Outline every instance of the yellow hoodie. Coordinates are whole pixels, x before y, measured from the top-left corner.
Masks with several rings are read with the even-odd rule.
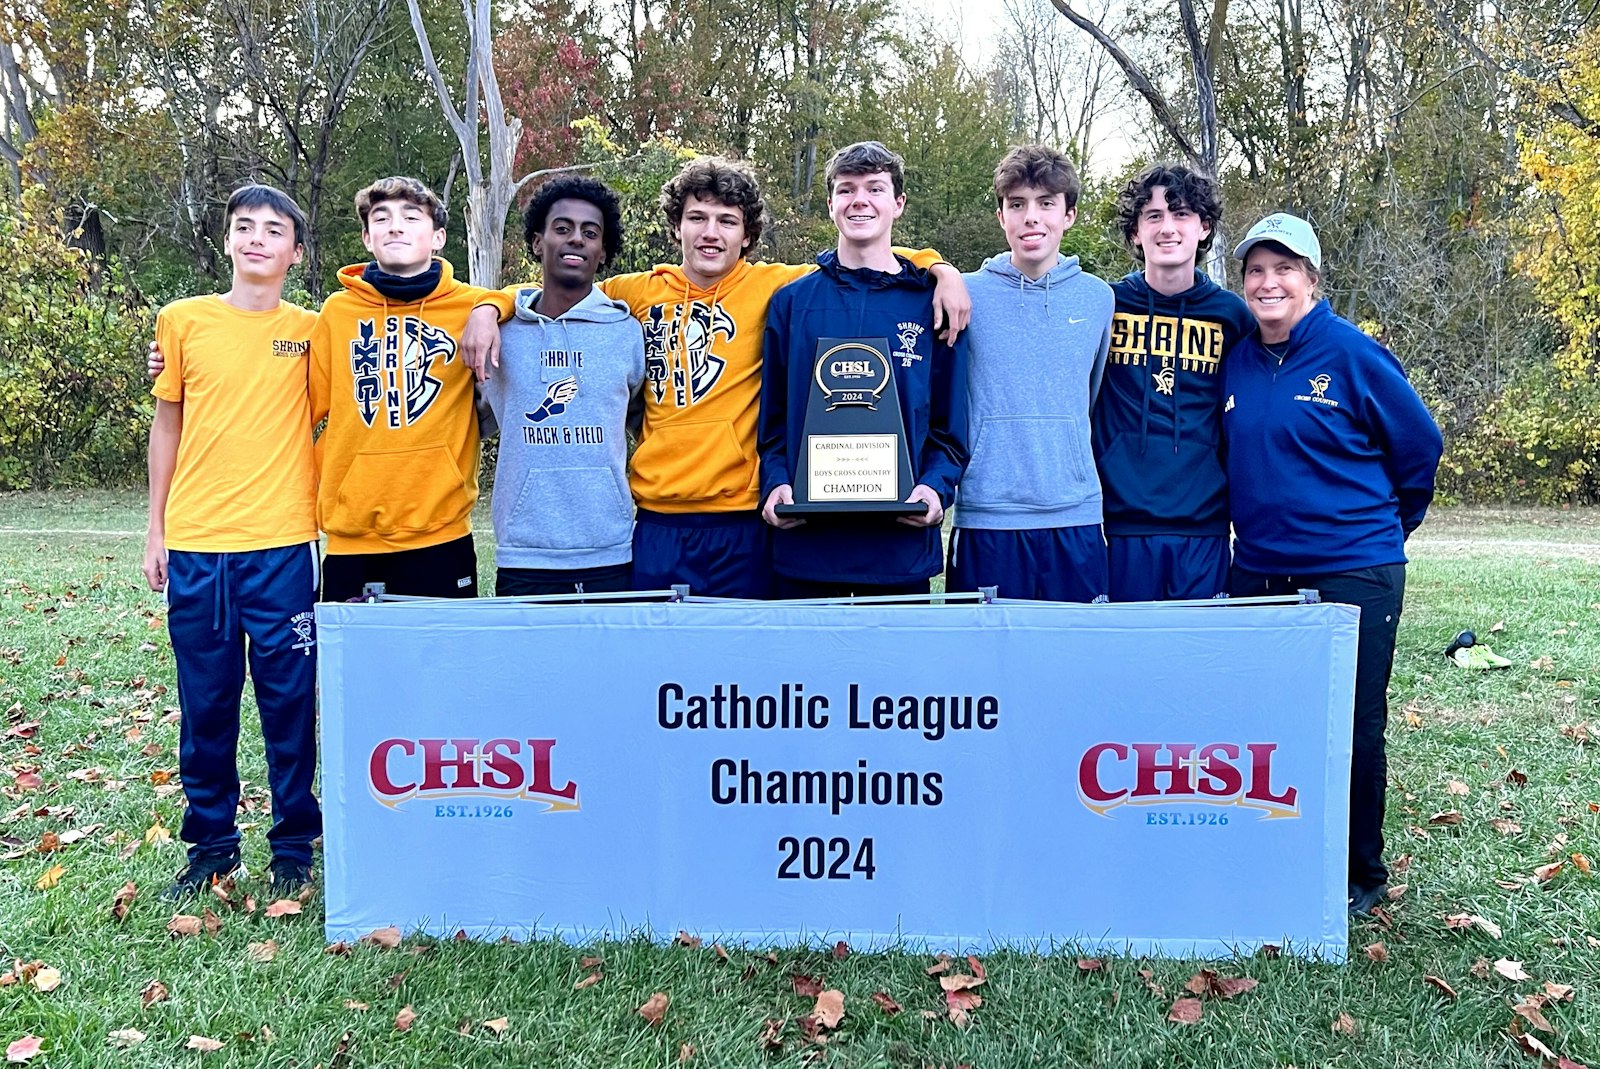
[[[313,423],[327,416],[328,424],[317,445],[320,463],[319,520],[332,554],[396,552],[441,544],[471,533],[470,516],[478,495],[479,426],[474,406],[474,377],[458,354],[458,338],[474,305],[498,296],[455,280],[450,263],[440,260],[441,276],[431,295],[410,303],[391,301],[363,279],[364,263],[343,267],[337,276],[344,289],[327,299],[312,332],[310,378]]]
[[[659,265],[651,272],[620,275],[598,284],[607,297],[626,302],[644,329],[646,369],[644,418],[638,446],[630,462],[630,489],[639,506],[661,513],[715,513],[757,510],[759,506],[759,466],[756,443],[764,332],[768,303],[776,290],[816,270],[816,264],[790,265],[742,260],[710,289],[693,284],[679,265]],[[942,261],[936,251],[896,249],[924,269]]]

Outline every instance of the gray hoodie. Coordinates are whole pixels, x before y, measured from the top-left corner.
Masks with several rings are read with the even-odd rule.
[[[969,463],[958,487],[955,526],[984,529],[1042,529],[1100,524],[1102,498],[1091,445],[1089,415],[1105,369],[1113,304],[1112,289],[1098,277],[1081,271],[1077,257],[1063,257],[1041,280],[1033,281],[1012,266],[1009,252],[987,260],[979,271],[963,275],[972,299],[967,390]]]
[[[541,290],[529,287],[517,292],[514,317],[501,327],[501,364],[482,388],[501,430],[492,506],[498,568],[579,569],[630,562],[633,506],[626,483],[627,431],[637,406],[644,374],[643,331],[626,304],[609,299],[597,288],[556,320],[532,310]]]

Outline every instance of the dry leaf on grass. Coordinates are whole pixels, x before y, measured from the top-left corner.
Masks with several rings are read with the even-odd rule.
[[[837,1028],[845,1013],[843,992],[829,988],[818,995],[811,1015],[821,1027],[831,1030]]]
[[[887,1016],[893,1016],[901,1012],[903,1008],[899,1003],[885,992],[880,991],[872,993],[871,997]]]
[[[1440,977],[1431,974],[1423,976],[1424,982],[1431,984],[1450,999],[1455,1001],[1457,994],[1453,987]]]
[[[146,1034],[136,1029],[129,1028],[108,1032],[107,1041],[118,1048],[126,1049],[143,1042],[147,1038]]]
[[[1550,881],[1565,867],[1565,861],[1558,861],[1536,867],[1533,875],[1542,883]]]
[[[832,957],[836,960],[843,960],[850,954],[851,950],[849,945],[846,941],[840,940],[836,942],[831,951]]]
[[[952,991],[969,990],[983,985],[986,981],[984,977],[961,973],[956,973],[939,977],[939,982],[942,989],[948,992]]]
[[[6,1059],[8,1063],[20,1064],[25,1063],[40,1053],[43,1041],[41,1037],[26,1035],[8,1044],[6,1051]]]
[[[1191,977],[1184,987],[1194,995],[1213,998],[1228,999],[1247,992],[1255,988],[1260,982],[1252,978],[1222,977],[1213,970],[1203,969]]]
[[[1495,818],[1490,820],[1490,826],[1503,837],[1522,833],[1522,826],[1515,821],[1502,818]]]
[[[597,984],[603,977],[603,969],[596,967],[586,975],[582,977],[574,983],[574,990],[582,990]]]
[[[702,944],[702,939],[697,936],[693,936],[681,929],[674,941],[674,945],[679,945],[691,949],[698,949]]]
[[[1502,931],[1499,925],[1479,915],[1473,914],[1455,914],[1446,918],[1447,929],[1468,929],[1475,928],[1495,939],[1501,938]]]
[[[66,871],[65,867],[58,864],[50,867],[39,877],[35,884],[35,889],[41,891],[50,890],[56,886]]]
[[[1532,995],[1525,998],[1513,1007],[1513,1012],[1534,1027],[1542,1031],[1549,1032],[1555,1031],[1546,1017],[1541,1013],[1546,1000],[1544,995]]]
[[[1552,1050],[1536,1037],[1525,1033],[1513,1034],[1515,1042],[1523,1052],[1531,1056],[1551,1061],[1556,1057]]]
[[[224,1048],[223,1042],[211,1038],[198,1035],[191,1035],[184,1048],[204,1053],[212,1053]]]
[[[931,977],[940,975],[948,971],[952,965],[952,961],[948,955],[942,954],[938,956],[934,965],[925,968],[925,974]]]
[[[368,1003],[352,999],[347,999],[344,1003],[344,1009],[357,1012],[367,1012],[371,1007]]]
[[[169,990],[166,984],[158,979],[151,979],[140,991],[140,1000],[142,1008],[147,1008],[153,1004],[166,1001],[169,996]]]
[[[38,970],[32,977],[32,984],[40,993],[48,993],[59,987],[62,982],[62,976],[59,970],[53,967],[45,967]]]
[[[1364,952],[1369,959],[1375,962],[1387,962],[1389,958],[1388,952],[1384,943],[1380,941],[1366,946]]]
[[[349,957],[352,953],[352,948],[350,944],[342,939],[333,943],[328,944],[323,951],[324,955]]]
[[[263,942],[250,942],[247,947],[247,956],[252,962],[261,963],[269,963],[275,959],[278,949],[277,941],[269,939]]]
[[[1076,962],[1077,969],[1082,972],[1091,972],[1102,971],[1105,966],[1103,959],[1099,958],[1079,958]]]
[[[714,943],[712,949],[714,954],[723,962],[728,962],[730,958],[728,951],[719,943]]]
[[[175,938],[182,937],[195,936],[199,934],[202,928],[201,918],[193,915],[178,914],[173,916],[166,926],[168,933]]]
[[[659,1026],[670,1004],[670,996],[663,992],[655,992],[635,1011],[652,1026]]]
[[[399,946],[401,942],[401,933],[398,927],[390,926],[372,931],[361,937],[358,942],[364,944],[393,949]]]
[[[1457,809],[1435,813],[1428,820],[1429,825],[1452,826],[1461,824],[1463,820],[1462,814]]]
[[[1574,989],[1573,985],[1560,984],[1549,981],[1544,981],[1543,988],[1545,995],[1552,1001],[1572,1001],[1574,997]]]
[[[112,914],[115,920],[120,921],[125,919],[130,905],[137,895],[137,889],[135,883],[131,880],[126,882],[113,898]]]
[[[944,995],[948,1017],[957,1027],[964,1028],[969,1024],[970,1014],[983,1004],[982,996],[971,990],[946,990]]]
[[[266,918],[275,918],[301,914],[303,910],[301,903],[292,899],[280,899],[269,904],[263,912]],[[394,945],[398,945],[397,939]]]
[[[1584,875],[1590,875],[1592,870],[1592,865],[1589,859],[1583,853],[1571,853],[1570,859],[1575,868]]]
[[[509,1027],[509,1019],[505,1016],[487,1020],[482,1023],[482,1027],[487,1030],[498,1036],[503,1034]]]
[[[1195,1024],[1199,1022],[1203,1013],[1203,1004],[1199,998],[1178,998],[1168,1012],[1167,1021],[1180,1024]]]
[[[1516,982],[1524,981],[1530,978],[1523,968],[1521,962],[1503,958],[1494,961],[1493,967],[1494,971],[1504,978]]]
[[[1470,794],[1470,788],[1465,782],[1458,780],[1452,780],[1447,784],[1446,793],[1453,796],[1466,796]]]
[[[782,1046],[781,1033],[786,1023],[786,1019],[768,1019],[765,1023],[759,1042],[763,1050],[770,1051],[779,1051]]]
[[[394,1023],[395,1029],[403,1032],[409,1031],[418,1015],[410,1005],[406,1005],[397,1013]]]
[[[820,994],[823,988],[821,979],[804,974],[792,974],[791,979],[792,988],[795,994],[805,997],[814,997]]]
[[[1346,1012],[1341,1012],[1332,1024],[1331,1029],[1334,1033],[1353,1037],[1356,1033],[1357,1027],[1355,1019]]]
[[[679,1064],[687,1063],[693,1056],[695,1052],[695,1048],[693,1044],[685,1042],[681,1044],[678,1059]]]

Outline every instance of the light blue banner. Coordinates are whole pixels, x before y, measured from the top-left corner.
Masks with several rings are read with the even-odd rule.
[[[1219,956],[1267,943],[1341,962],[1345,955],[1347,806],[1357,609],[1335,605],[1077,606],[1014,602],[912,606],[812,606],[756,603],[559,605],[443,601],[318,606],[328,939],[350,939],[382,926],[488,938],[678,932],[756,944],[844,938],[859,949],[899,939],[934,949],[981,951],[998,944],[1170,955]]]

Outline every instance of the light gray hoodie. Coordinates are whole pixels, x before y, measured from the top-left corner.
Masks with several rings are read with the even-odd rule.
[[[517,292],[514,317],[501,327],[501,364],[481,390],[501,429],[492,503],[498,568],[577,569],[629,563],[634,507],[626,484],[627,430],[642,407],[644,360],[642,329],[625,304],[607,298],[597,287],[559,318],[551,319],[533,310],[541,290],[529,287]]]
[[[1081,271],[1077,257],[1064,257],[1039,281],[1030,280],[1012,265],[1009,251],[986,261],[978,272],[963,275],[972,299],[967,389],[969,462],[958,487],[955,526],[984,529],[1042,529],[1100,524],[1102,517],[1102,497],[1090,440],[1090,412],[1105,369],[1113,304],[1112,288],[1098,277]]]

